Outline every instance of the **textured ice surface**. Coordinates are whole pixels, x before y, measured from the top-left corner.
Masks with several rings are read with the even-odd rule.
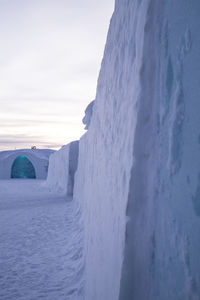
[[[30,160],[25,156],[21,156],[23,155],[19,156],[14,160],[11,171],[11,178],[36,178],[35,171],[34,167]]]
[[[77,168],[78,162],[79,145],[79,141],[74,141],[64,146],[58,151],[51,155],[49,161],[49,167],[46,185],[51,193],[57,194],[68,195],[66,194],[71,195],[73,194],[75,173]]]
[[[75,199],[79,200],[83,209],[85,228],[86,290],[85,300],[119,299],[154,300],[200,300],[200,237],[200,137],[200,86],[199,82],[200,74],[200,40],[199,36],[200,20],[200,0],[189,1],[131,0],[117,0],[109,31],[100,73],[91,122],[88,132],[81,138],[79,150],[79,163],[75,186]]]
[[[78,168],[75,178],[74,199],[80,204],[84,220],[84,254],[85,264],[84,283],[85,295],[82,294],[82,260],[79,256],[81,229],[76,221],[79,216],[79,209],[74,214],[73,202],[68,204],[54,197],[54,192],[61,194],[68,191],[70,155],[69,146],[66,146],[51,156],[48,183],[38,182],[37,188],[32,185],[27,185],[26,196],[20,188],[17,194],[21,196],[16,202],[11,185],[0,186],[1,196],[1,245],[2,264],[1,291],[3,300],[18,295],[27,299],[27,293],[39,291],[44,299],[76,299],[80,292],[83,300],[196,300],[200,299],[200,157],[200,83],[200,40],[199,36],[200,20],[200,0],[163,1],[159,0],[116,0],[115,11],[112,18],[98,82],[97,93],[92,112],[89,116],[90,125],[87,133],[80,140]],[[25,289],[16,289],[21,279]],[[38,200],[33,202],[33,193],[37,193]],[[5,200],[2,196],[5,191],[9,197]],[[29,298],[38,299],[38,294],[34,294]],[[45,187],[48,196],[43,195]],[[7,245],[8,254],[3,245]],[[35,238],[38,234],[38,245]],[[69,273],[63,270],[62,264]]]

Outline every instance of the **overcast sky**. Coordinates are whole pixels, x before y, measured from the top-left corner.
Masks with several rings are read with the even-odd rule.
[[[0,0],[0,118],[1,122],[0,133],[0,150],[20,148],[28,148],[32,145],[43,148],[47,147],[56,148],[80,137],[84,133],[82,121],[86,105],[95,98],[97,80],[106,40],[110,20],[114,7],[114,0],[4,0]]]

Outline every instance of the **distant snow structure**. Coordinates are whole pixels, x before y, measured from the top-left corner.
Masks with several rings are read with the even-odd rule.
[[[55,150],[43,149],[21,149],[19,150],[4,151],[0,152],[0,179],[22,178],[26,178],[46,179],[48,170],[49,157]]]
[[[79,145],[79,141],[74,141],[69,144],[65,145],[59,150],[57,151],[52,155],[51,156],[49,160],[49,167],[47,179],[47,185],[49,189],[50,192],[64,196],[71,195],[73,194],[75,173],[77,169],[78,161]]]
[[[85,124],[86,125],[84,129],[87,130],[89,129],[90,124],[93,111],[94,102],[96,100],[91,101],[93,102],[90,102],[88,106],[86,107],[85,114],[84,118],[82,120],[83,124]]]

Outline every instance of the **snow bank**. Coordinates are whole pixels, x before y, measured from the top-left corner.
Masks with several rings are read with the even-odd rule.
[[[109,31],[98,83],[96,98],[89,130],[80,140],[78,170],[76,176],[74,197],[82,204],[85,227],[86,292],[85,299],[90,300],[115,299],[158,300],[178,300],[199,299],[200,291],[200,262],[199,258],[200,244],[199,234],[200,230],[200,120],[199,116],[200,106],[200,86],[198,82],[200,75],[200,41],[199,36],[200,20],[199,16],[200,4],[198,0],[190,1],[184,0],[180,1],[140,0],[117,0]]]
[[[74,177],[77,168],[78,158],[78,141],[74,141],[74,142],[64,146],[58,151],[51,155],[49,161],[49,167],[47,179],[47,183],[46,183],[50,191],[54,193],[58,193],[64,195],[73,195]]]

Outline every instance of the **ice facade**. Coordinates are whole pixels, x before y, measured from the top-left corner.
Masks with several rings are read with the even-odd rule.
[[[85,276],[85,299],[135,300],[177,300],[200,299],[200,262],[199,258],[200,246],[200,128],[200,87],[199,83],[200,73],[200,40],[199,36],[200,20],[200,1],[127,0],[121,1],[117,0],[111,22],[99,77],[96,97],[89,129],[80,141],[78,170],[76,175],[74,199],[80,202],[82,206],[84,222]]]
[[[21,178],[27,178],[46,179],[48,171],[49,157],[55,150],[43,149],[18,149],[20,150],[0,151],[0,179]]]

